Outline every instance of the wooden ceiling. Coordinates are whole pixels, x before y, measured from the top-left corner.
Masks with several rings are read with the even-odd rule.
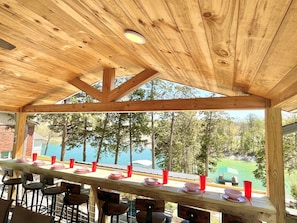
[[[288,111],[297,110],[297,1],[289,0],[161,0],[104,0],[100,1],[90,0],[0,0],[0,38],[15,46],[12,50],[0,48],[0,111],[18,111],[26,106],[53,104],[75,93],[80,89],[92,90],[88,86],[103,79],[103,73],[111,68],[115,69],[115,77],[130,75],[139,76],[139,84],[156,77],[229,96],[255,95],[270,100],[272,106]],[[146,44],[138,45],[124,38],[125,29],[132,29],[142,34],[146,40]]]

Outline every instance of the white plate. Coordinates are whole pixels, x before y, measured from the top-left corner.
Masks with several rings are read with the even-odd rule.
[[[144,187],[145,186],[152,187],[159,187],[163,185],[162,183],[158,182],[154,185],[149,185],[145,182],[143,182]]]
[[[181,190],[186,193],[193,194],[200,194],[201,192],[199,189],[195,191],[190,191],[185,187],[184,186]]]
[[[74,173],[81,174],[90,173],[91,171],[87,168],[80,167],[82,168],[78,168],[74,170]]]
[[[247,201],[248,200],[244,197],[243,196],[238,198],[239,199],[231,199],[227,194],[223,194],[222,196],[225,200],[237,203],[243,203]]]
[[[108,179],[115,180],[119,180],[125,178],[124,175],[119,176],[115,176],[111,174],[108,176]]]

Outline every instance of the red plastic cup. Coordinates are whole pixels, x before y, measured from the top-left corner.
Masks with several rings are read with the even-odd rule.
[[[162,171],[163,175],[163,184],[167,184],[168,182],[168,170],[165,169]]]
[[[56,156],[51,156],[51,165],[55,164],[56,160]]]
[[[200,190],[203,191],[205,190],[206,182],[206,176],[204,175],[200,175]]]
[[[132,175],[132,165],[128,165],[127,168],[127,177],[131,177]]]
[[[97,164],[96,160],[95,162],[94,160],[92,163],[92,172],[96,172]]]
[[[37,153],[33,153],[32,156],[32,160],[33,162],[37,160]]]
[[[70,158],[70,160],[69,167],[72,168],[74,167],[74,163],[75,159],[74,158]]]
[[[252,182],[250,181],[245,180],[244,182],[243,180],[244,185],[244,189],[245,197],[249,199],[251,198],[252,188]]]

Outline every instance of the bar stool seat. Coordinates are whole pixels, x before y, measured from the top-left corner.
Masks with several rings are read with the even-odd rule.
[[[41,212],[41,207],[43,207],[42,203],[43,203],[44,196],[46,196],[47,205],[46,206],[47,213],[52,216],[55,216],[56,202],[56,196],[64,192],[60,186],[56,186],[54,182],[54,178],[53,177],[49,177],[42,175],[40,177],[41,180],[40,180],[43,184],[43,186],[41,190],[42,194],[42,196],[40,204],[39,212]],[[51,197],[51,205],[49,205],[49,197]],[[50,206],[50,210],[49,208]]]
[[[85,203],[87,203],[89,198],[89,196],[85,194],[71,194],[67,196],[64,199],[64,204],[67,205],[79,205]]]
[[[87,222],[89,223],[89,213],[88,208],[89,196],[85,194],[81,194],[81,187],[80,185],[66,182],[61,182],[61,186],[62,190],[65,194],[62,207],[59,222],[62,218],[66,218],[68,221],[67,212],[68,214],[67,207],[71,207],[72,208],[71,215],[71,222],[80,222],[78,220],[79,206],[85,203],[87,206]],[[74,216],[73,218],[74,212],[76,206],[76,220],[74,221]],[[63,216],[64,210],[65,207],[66,209],[66,216]]]
[[[28,173],[22,172],[22,184],[24,191],[22,198],[22,204],[24,201],[24,197],[26,200],[26,207],[28,207],[28,199],[27,195],[28,191],[32,191],[31,208],[32,211],[33,207],[34,206],[36,207],[36,212],[39,204],[38,201],[38,197],[39,192],[42,188],[43,187],[43,183],[39,182],[34,182],[33,179],[33,175],[32,173]],[[34,199],[36,195],[36,204],[34,205],[34,200]]]
[[[115,192],[106,191],[101,189],[98,189],[97,192],[97,196],[99,200],[104,201],[103,208],[102,206],[103,214],[107,216],[111,216],[111,222],[113,222],[113,216],[116,216],[117,218],[117,223],[119,222],[119,216],[125,214],[126,212],[127,216],[127,222],[129,222],[129,217],[128,213],[129,209],[129,205],[128,204],[120,203],[120,194]]]

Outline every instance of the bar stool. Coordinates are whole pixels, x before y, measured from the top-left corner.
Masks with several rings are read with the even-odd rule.
[[[156,200],[148,199],[136,198],[135,204],[135,208],[139,211],[136,215],[136,219],[138,223],[148,223],[146,222],[155,223],[162,223],[166,222],[166,215],[164,214],[165,208],[165,204],[164,200]]]
[[[42,196],[39,208],[39,212],[41,212],[42,203],[43,203],[44,196],[46,196],[46,203],[47,201],[46,209],[50,216],[55,216],[56,203],[56,199],[57,195],[63,193],[61,186],[55,186],[54,179],[53,177],[49,177],[42,175],[40,176],[40,180],[43,184],[43,186],[41,190],[42,194]],[[49,197],[51,197],[51,205],[49,205]],[[47,208],[50,207],[50,209]]]
[[[32,191],[31,208],[32,211],[33,209],[33,207],[35,195],[36,192],[36,204],[35,202],[36,211],[39,204],[38,202],[38,198],[39,192],[42,188],[43,187],[43,183],[39,182],[34,182],[33,175],[32,173],[28,173],[22,172],[21,177],[22,175],[22,184],[24,191],[22,198],[22,205],[24,201],[24,196],[26,199],[26,209],[28,206],[28,199],[27,195],[28,191]]]
[[[186,220],[182,222],[197,223],[210,223],[210,212],[206,211],[203,211],[196,208],[194,208],[187,206],[178,204],[178,217],[185,219]]]
[[[18,203],[18,197],[19,185],[22,184],[22,179],[20,178],[10,178],[6,179],[6,177],[12,177],[13,175],[13,170],[8,168],[4,169],[4,174],[2,178],[3,186],[1,196],[1,198],[3,198],[3,194],[6,187],[10,187],[9,198],[10,201],[12,198],[12,197],[14,186],[16,186],[16,206]]]
[[[69,222],[74,222],[73,215],[74,215],[74,210],[76,206],[76,220],[75,222],[78,222],[79,205],[86,203],[87,207],[87,222],[89,223],[89,215],[88,208],[89,196],[85,194],[81,194],[81,187],[80,185],[66,182],[61,182],[61,188],[64,193],[65,191],[65,195],[63,201],[62,210],[61,210],[59,222],[60,222],[63,216],[64,206],[66,209],[66,215],[65,217],[67,221],[68,219],[67,215],[68,211],[67,208],[69,205],[72,209],[71,214],[71,221]]]
[[[102,210],[104,215],[111,216],[111,223],[113,222],[113,216],[116,216],[117,218],[117,223],[119,222],[119,216],[126,213],[127,215],[127,222],[129,222],[129,217],[128,213],[127,213],[129,209],[129,205],[127,204],[120,203],[120,194],[118,193],[107,191],[101,190],[103,189],[98,189],[97,192],[97,196],[99,200],[104,201],[104,206],[103,204]]]

